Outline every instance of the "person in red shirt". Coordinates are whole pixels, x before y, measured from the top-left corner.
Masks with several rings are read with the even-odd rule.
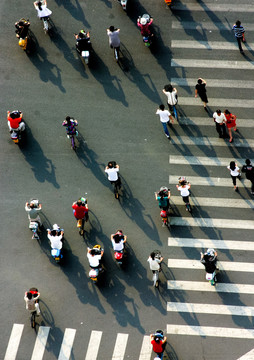
[[[150,20],[148,23],[147,20],[144,18],[138,18],[137,21],[137,25],[140,29],[141,30],[141,34],[142,36],[146,36],[151,35],[150,25],[153,23],[153,18],[150,18]]]
[[[81,198],[77,200],[79,201],[74,202],[72,206],[74,215],[77,220],[82,219],[88,220],[88,206],[86,200],[83,198]]]
[[[159,333],[157,337],[157,334],[150,334],[150,338],[152,346],[153,346],[153,350],[157,355],[160,359],[163,359],[163,354],[165,347],[167,339],[167,338],[160,334]]]
[[[7,111],[7,115],[8,125],[10,132],[13,130],[17,130],[24,131],[25,129],[25,124],[22,120],[23,115],[21,111],[16,110],[11,112],[9,111]]]

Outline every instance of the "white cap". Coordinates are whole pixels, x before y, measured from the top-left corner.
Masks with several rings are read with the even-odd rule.
[[[59,226],[56,224],[53,225],[53,230],[59,230]]]
[[[142,25],[146,25],[147,21],[145,18],[141,18],[140,22],[141,24]]]

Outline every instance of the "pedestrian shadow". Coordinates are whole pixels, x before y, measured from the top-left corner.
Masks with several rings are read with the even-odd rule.
[[[80,4],[81,1],[79,0],[73,0],[75,1],[69,0],[63,0],[65,1],[59,0],[55,0],[55,1],[58,6],[62,6],[64,7],[66,11],[68,11],[71,16],[75,19],[80,22],[85,26],[83,27],[89,28],[91,27],[87,20],[86,20],[84,12],[82,7]],[[83,0],[82,3],[84,4]],[[64,17],[61,18],[64,19]],[[63,23],[62,26],[64,25]]]
[[[93,211],[89,209],[89,218],[88,222],[85,223],[84,230],[84,240],[86,244],[90,247],[92,247],[100,242],[101,242],[105,243],[101,240],[107,236],[103,233],[102,228],[99,219]],[[90,246],[88,245],[91,244]]]

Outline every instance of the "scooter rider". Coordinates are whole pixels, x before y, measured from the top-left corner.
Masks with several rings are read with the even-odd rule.
[[[30,203],[26,202],[25,209],[28,214],[29,221],[38,222],[40,227],[42,224],[40,217],[38,214],[38,212],[40,212],[42,207],[41,204],[38,204],[38,207],[32,200]]]
[[[119,165],[115,164],[117,163],[113,161],[111,162],[109,162],[105,169],[105,173],[106,172],[108,176],[108,179],[112,184],[116,182],[119,187],[120,190],[121,186],[121,181],[120,177],[118,173],[119,173],[119,169],[120,169]]]
[[[153,17],[152,19],[151,17],[149,22],[147,22],[147,19],[143,17],[139,17],[137,20],[137,25],[140,29],[141,31],[141,35],[144,36],[148,36],[152,34],[150,28],[150,26],[153,22]]]
[[[100,268],[101,264],[101,260],[104,253],[104,250],[98,250],[94,248],[90,249],[91,248],[87,248],[87,256],[89,263],[90,267],[94,269],[99,268]]]
[[[16,37],[19,38],[24,39],[26,38],[28,33],[28,29],[31,23],[23,18],[21,19],[15,23],[16,31]]]
[[[77,130],[76,131],[76,126],[78,126],[78,121],[73,118],[72,119],[69,115],[68,117],[67,115],[66,120],[63,121],[62,125],[66,127],[67,134],[70,135],[75,135]]]
[[[207,249],[207,251],[203,254],[201,251],[201,257],[200,261],[205,267],[206,272],[210,274],[212,274],[217,268],[216,269],[217,257],[217,252],[213,249]]]
[[[90,33],[85,31],[86,30],[80,30],[79,34],[74,34],[74,35],[76,39],[76,49],[79,54],[81,54],[83,50],[84,51],[92,49],[91,48]]]
[[[56,224],[54,224],[52,230],[49,229],[47,230],[48,234],[47,234],[49,241],[50,239],[51,248],[54,249],[61,249],[63,245],[62,238],[63,240],[64,231],[60,229],[58,225]]]
[[[162,187],[161,187],[159,192],[157,193],[155,193],[155,197],[159,204],[160,209],[167,211],[168,211],[169,207],[170,191],[171,190],[164,186]]]
[[[127,236],[123,234],[122,230],[116,230],[118,231],[114,234],[111,234],[111,240],[114,251],[122,251],[124,248],[125,244],[127,240]]]
[[[11,112],[9,111],[7,111],[7,122],[10,132],[15,131],[24,131],[25,129],[25,124],[22,120],[23,115],[21,111],[17,110],[15,110]]]
[[[162,256],[158,257],[157,258],[156,254],[154,250],[150,255],[147,261],[148,261],[150,266],[150,271],[151,269],[154,274],[154,272],[159,270],[160,272],[161,266],[161,262],[163,261],[163,257]]]
[[[76,220],[83,219],[85,219],[85,221],[88,221],[88,206],[86,201],[87,200],[83,198],[79,198],[76,202],[74,202],[72,206],[73,210],[74,218],[75,216]]]

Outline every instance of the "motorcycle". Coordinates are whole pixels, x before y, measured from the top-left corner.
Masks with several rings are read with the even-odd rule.
[[[89,272],[89,276],[92,281],[93,282],[97,284],[99,280],[100,276],[104,271],[104,270],[100,263],[100,266],[96,268],[91,268]],[[100,245],[96,245],[92,248],[96,251],[96,255],[101,255],[103,251],[103,250]]]
[[[63,259],[62,248],[53,248],[55,247],[51,248],[51,255],[56,262],[57,263],[58,263]],[[47,231],[50,233],[48,233],[48,237],[49,239],[49,235],[56,236],[60,236],[63,231],[64,233],[64,229],[62,229],[56,224],[54,224],[52,230],[48,229]],[[63,243],[64,234],[62,234],[62,237],[60,241]]]
[[[7,111],[7,117],[8,123],[9,125],[10,121],[15,123],[15,128],[10,125],[9,126],[11,138],[12,141],[17,144],[22,140],[22,133],[25,129],[25,124],[23,120],[22,121],[23,116],[23,114],[22,112],[18,110],[15,110],[11,112],[9,111]],[[23,124],[21,129],[19,129],[19,124],[22,122]]]
[[[127,8],[127,0],[118,0],[118,1],[121,5],[124,11],[125,10],[126,12]]]
[[[31,229],[32,233],[33,233],[32,238],[33,239],[39,240],[39,231],[40,219],[38,215],[38,221],[34,220],[30,220],[29,223],[29,229]],[[34,208],[38,208],[40,204],[38,199],[31,199],[29,203],[34,205]]]
[[[206,253],[204,255],[201,251],[201,260],[200,258],[201,263],[205,266],[206,274],[206,280],[208,280],[212,286],[216,286],[217,278],[216,276],[218,268],[216,267],[217,261],[217,252],[213,249],[207,249]]]
[[[77,41],[76,43],[76,47],[77,51],[81,57],[81,59],[83,63],[88,65],[90,60],[91,50],[91,44],[89,32],[87,33],[83,30],[81,30],[79,34],[74,34],[75,37]],[[79,49],[79,47],[80,45],[81,49]]]
[[[16,36],[19,40],[19,46],[20,46],[22,50],[27,51],[29,33],[28,31],[30,24],[29,19],[26,19],[22,18],[17,22],[15,23],[16,31]]]
[[[167,228],[170,224],[170,222],[168,210],[170,207],[169,201],[170,195],[170,191],[167,187],[163,186],[161,186],[159,193],[155,192],[155,197],[158,202],[159,200],[159,206],[161,210],[160,213],[161,218],[163,226],[167,226]]]
[[[168,227],[169,225],[169,221],[168,214],[167,210],[162,210],[161,209],[160,214],[162,221],[163,225],[161,226]]]
[[[137,23],[140,28],[142,33],[142,26],[144,26],[150,23],[151,26],[152,20],[152,19],[149,14],[143,14],[142,16],[138,18],[138,22]],[[153,35],[151,32],[151,31],[148,32],[143,34],[142,36],[144,44],[146,47],[150,47],[152,43]]]

